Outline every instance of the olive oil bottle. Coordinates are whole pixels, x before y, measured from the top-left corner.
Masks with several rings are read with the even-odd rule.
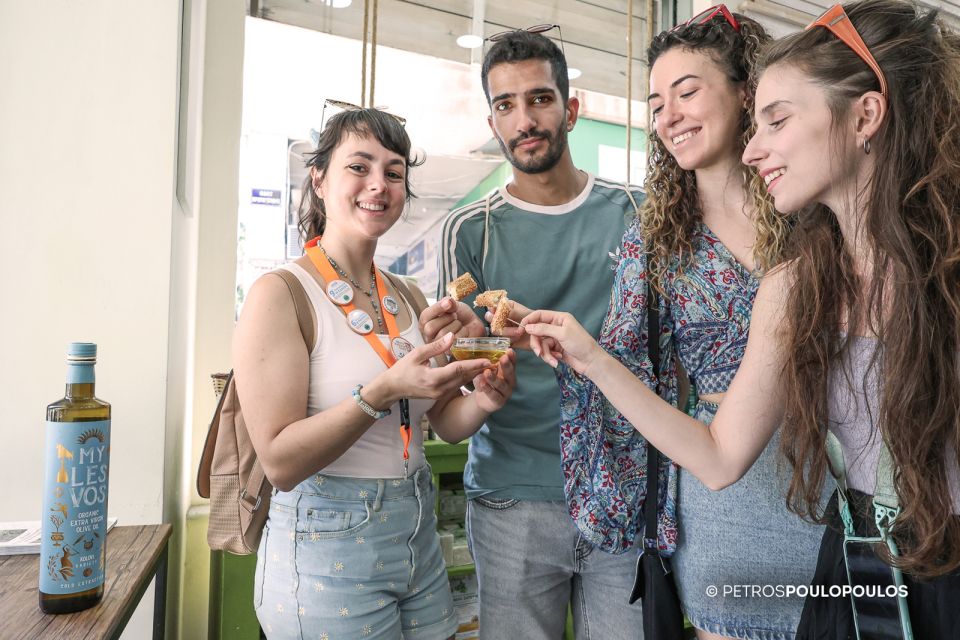
[[[94,396],[97,346],[90,343],[70,343],[68,351],[65,397],[49,405],[46,412],[45,475],[41,520],[42,528],[39,580],[39,607],[46,613],[68,613],[95,606],[103,597],[105,573],[111,406]]]

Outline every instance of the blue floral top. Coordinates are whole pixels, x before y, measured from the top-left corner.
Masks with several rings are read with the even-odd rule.
[[[586,538],[608,552],[621,552],[630,549],[643,530],[643,510],[646,488],[646,441],[588,380],[562,364],[557,373],[561,389],[561,449],[566,495],[571,516]],[[759,282],[733,256],[706,225],[699,224],[693,233],[693,260],[680,277],[675,266],[667,272],[664,284],[666,295],[659,299],[661,360],[658,391],[667,402],[677,403],[676,357],[701,394],[725,392],[742,360],[753,302]],[[615,283],[598,343],[653,389],[655,385],[648,353],[646,255],[637,220],[624,235],[617,259]],[[672,555],[676,547],[677,466],[661,455],[658,542],[662,555]]]
[[[667,273],[666,289],[669,304],[665,309],[667,322],[672,325],[676,352],[693,385],[701,395],[726,392],[734,377],[744,355],[754,300],[760,281],[737,260],[707,226],[700,223],[693,236],[693,262],[680,277],[674,268]]]

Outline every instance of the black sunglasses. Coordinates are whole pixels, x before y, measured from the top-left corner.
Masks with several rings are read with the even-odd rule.
[[[496,33],[484,39],[493,43],[499,41],[514,33],[522,32],[526,32],[534,34],[541,34],[556,28],[558,32],[561,46],[561,50],[565,57],[564,45],[561,28],[559,24],[553,24],[545,23],[524,28],[508,30]]]

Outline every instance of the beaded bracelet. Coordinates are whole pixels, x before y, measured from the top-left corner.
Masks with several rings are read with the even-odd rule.
[[[382,419],[391,414],[391,409],[388,408],[384,410],[378,411],[362,399],[360,392],[362,388],[362,384],[357,384],[355,388],[352,391],[353,398],[361,410],[376,420]]]

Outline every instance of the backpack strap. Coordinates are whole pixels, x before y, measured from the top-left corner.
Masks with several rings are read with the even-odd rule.
[[[315,327],[310,303],[300,280],[290,271],[286,269],[278,269],[270,272],[280,277],[285,283],[293,300],[301,333],[309,354],[315,345]]]
[[[891,528],[900,511],[899,499],[894,484],[894,473],[895,465],[890,451],[885,440],[881,435],[880,449],[876,472],[876,481],[873,500],[876,523],[879,530],[884,534]]]
[[[838,508],[844,528],[845,535],[849,537],[855,535],[852,514],[849,506],[848,489],[846,478],[846,470],[844,457],[840,441],[834,433],[828,430],[826,436],[826,447],[830,470],[836,482],[838,501]]]
[[[219,430],[221,412],[233,380],[233,373],[231,369],[224,385],[224,389],[221,393],[208,430],[198,467],[197,480],[197,493],[204,498],[210,498],[210,482],[214,453]]]
[[[884,539],[900,510],[899,499],[893,482],[894,466],[892,456],[885,441],[881,438],[880,449],[876,471],[876,481],[873,500],[876,524]],[[838,493],[838,505],[847,536],[855,536],[852,514],[850,509],[844,457],[840,441],[834,433],[827,431],[826,446],[831,472],[836,480]]]

